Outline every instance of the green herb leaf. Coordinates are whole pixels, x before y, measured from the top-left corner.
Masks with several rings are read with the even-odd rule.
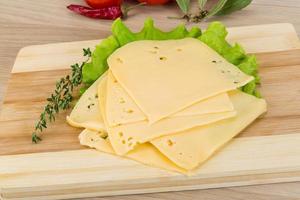
[[[70,106],[73,99],[72,93],[74,89],[82,83],[82,69],[85,63],[89,61],[91,54],[90,49],[83,49],[84,56],[87,56],[87,60],[81,63],[81,65],[77,64],[77,63],[71,66],[71,74],[66,76],[62,78],[56,83],[56,87],[51,95],[46,99],[47,103],[43,110],[37,123],[36,123],[34,132],[32,134],[32,142],[37,143],[42,140],[41,135],[42,131],[47,128],[47,123],[55,121],[55,114],[59,113],[59,111],[68,109]]]
[[[207,2],[207,0],[198,0],[199,6],[201,10],[204,10],[204,8]]]
[[[176,0],[177,3],[179,7],[184,14],[187,14],[189,10],[190,0]]]
[[[220,0],[208,11],[208,15],[205,17],[209,17],[213,16],[221,10],[225,4],[226,4],[227,0]]]
[[[90,58],[92,54],[90,48],[86,48],[88,49],[83,49],[84,54],[83,52],[84,57],[85,56],[89,56]]]
[[[224,6],[220,11],[215,14],[218,15],[224,15],[229,14],[235,11],[240,10],[244,8],[249,5],[252,1],[253,0],[227,0],[226,4]]]
[[[33,143],[37,143],[42,140],[35,132],[33,133],[32,134],[32,141]]]

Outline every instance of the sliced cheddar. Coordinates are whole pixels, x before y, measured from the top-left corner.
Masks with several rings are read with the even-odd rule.
[[[123,155],[132,150],[139,144],[145,143],[155,138],[169,134],[173,134],[180,131],[188,129],[192,127],[203,125],[215,122],[217,121],[235,116],[236,112],[234,111],[219,113],[190,116],[176,117],[168,117],[159,121],[159,122],[149,125],[147,121],[143,121],[111,127],[108,125],[106,116],[102,114],[107,130],[110,141],[115,152],[119,155]],[[103,79],[100,83],[98,89],[100,110],[104,111],[103,113],[107,113],[105,111],[106,99],[107,79]]]
[[[205,126],[195,128],[176,134],[162,137],[151,141],[152,144],[161,152],[171,160],[178,166],[187,170],[192,170],[205,161],[215,152],[231,140],[235,136],[239,133],[259,116],[266,111],[266,104],[265,100],[257,98],[239,91],[230,92],[230,98],[237,112],[237,116],[233,118],[228,119]]]
[[[145,144],[140,145],[134,150],[127,154],[125,157],[141,163],[148,166],[155,167],[166,170],[171,171],[187,174],[187,171],[179,167],[178,167],[156,149],[153,145],[149,143],[145,143]],[[116,155],[113,150],[110,143],[108,137],[107,139],[103,139],[100,134],[95,131],[94,131],[86,129],[79,135],[80,144],[92,148],[94,148],[99,151],[111,154]]]
[[[146,116],[139,108],[133,100],[117,81],[109,70],[107,79],[106,112],[107,120],[110,127],[116,126],[118,125],[148,120]],[[233,106],[226,92],[220,94],[202,101],[196,103],[170,116],[182,116],[199,115],[211,113],[216,113],[220,112],[233,111]]]
[[[98,96],[98,85],[102,78],[106,76],[106,74],[105,74],[101,77],[90,86],[84,93],[80,98],[70,114],[66,119],[68,123],[72,126],[76,127],[80,127],[87,128],[93,130],[100,131],[105,129],[103,120],[101,114],[100,115]]]
[[[155,41],[138,41],[130,43],[116,50],[108,59],[108,64],[114,76],[147,117],[150,123],[156,122],[204,99],[238,88],[253,80],[253,77],[246,75],[235,66],[230,63],[213,50],[199,40],[191,38],[177,40]]]

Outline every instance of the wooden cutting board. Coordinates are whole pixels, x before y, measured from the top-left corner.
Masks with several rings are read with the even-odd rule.
[[[98,196],[186,190],[294,181],[300,181],[300,53],[300,47],[297,35],[292,25],[288,24],[272,24],[256,26],[229,28],[229,41],[241,43],[247,51],[257,55],[261,67],[262,85],[261,91],[268,103],[268,113],[245,130],[226,147],[198,169],[196,175],[190,177],[142,165],[136,162],[80,147],[77,136],[81,130],[69,126],[64,122],[67,112],[60,115],[55,123],[51,124],[45,132],[42,143],[36,145],[31,143],[31,133],[42,109],[46,99],[54,88],[56,80],[68,73],[70,64],[84,60],[81,55],[82,48],[94,47],[100,40],[32,46],[23,48],[18,54],[9,82],[0,117],[0,199],[57,199]]]

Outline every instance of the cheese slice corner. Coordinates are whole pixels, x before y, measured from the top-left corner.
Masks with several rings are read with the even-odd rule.
[[[132,151],[124,157],[138,162],[148,166],[158,168],[169,171],[174,172],[181,173],[189,176],[189,172],[177,166],[173,163],[166,157],[157,150],[153,145],[149,143],[146,143],[139,146],[133,151]],[[107,139],[103,139],[100,134],[95,131],[94,131],[86,129],[79,135],[80,144],[86,146],[90,147],[102,152],[111,154],[117,156],[114,152],[113,148],[112,148],[108,138]]]
[[[208,125],[209,126],[198,127],[176,134],[162,137],[151,141],[154,146],[177,165],[187,170],[193,170],[210,157],[210,156],[227,143],[258,117],[266,111],[266,104],[265,100],[257,98],[239,91],[230,92],[230,98],[232,101],[237,112],[237,116],[233,118],[227,119]]]
[[[100,111],[98,97],[98,85],[101,80],[107,75],[105,74],[104,74],[94,82],[84,93],[80,98],[71,112],[69,116],[66,117],[66,121],[72,126],[82,128],[86,128],[98,131],[105,130],[105,128],[102,116]]]
[[[156,123],[149,125],[147,121],[138,122],[129,124],[121,125],[113,127],[107,127],[111,143],[115,151],[119,155],[123,155],[132,150],[139,144],[145,143],[157,138],[168,135],[172,135],[182,131],[190,129],[199,126],[203,126],[208,125],[221,120],[234,117],[237,113],[234,111],[228,111],[230,112],[215,113],[211,114],[207,114],[192,116],[176,117],[172,117],[163,119]]]

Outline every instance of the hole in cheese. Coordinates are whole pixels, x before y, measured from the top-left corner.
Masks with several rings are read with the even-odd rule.
[[[119,136],[122,137],[123,136],[123,132],[119,132]]]
[[[167,140],[168,147],[169,146],[173,146],[174,142],[171,140]]]
[[[168,59],[165,57],[160,57],[159,59],[164,61]]]
[[[123,63],[123,60],[121,58],[117,58],[117,60],[119,63]]]
[[[125,103],[125,100],[122,98],[120,98],[119,101],[119,103]]]

